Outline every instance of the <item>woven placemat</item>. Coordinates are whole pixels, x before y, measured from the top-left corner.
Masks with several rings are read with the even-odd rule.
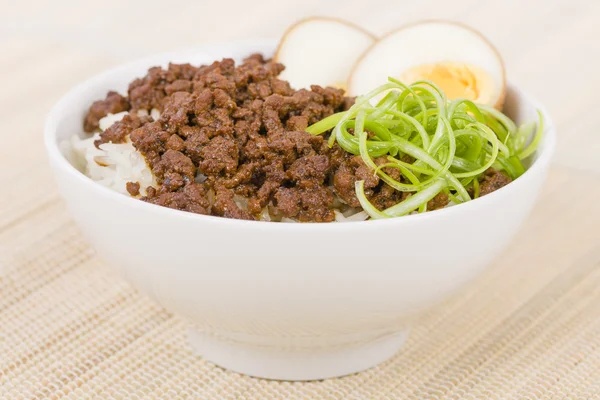
[[[193,354],[186,340],[186,322],[160,308],[115,275],[99,260],[69,217],[43,162],[24,168],[3,168],[17,165],[17,155],[0,163],[0,266],[0,399],[576,399],[600,399],[600,230],[600,185],[597,177],[555,168],[545,189],[543,200],[509,249],[484,275],[447,304],[432,311],[416,324],[406,345],[395,357],[371,370],[339,379],[302,383],[277,382],[250,378],[218,368]]]

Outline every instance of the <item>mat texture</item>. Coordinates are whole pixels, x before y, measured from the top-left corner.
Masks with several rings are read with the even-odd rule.
[[[600,215],[597,204],[600,193],[598,177],[555,168],[552,172],[541,203],[506,253],[479,279],[444,306],[431,311],[414,328],[406,345],[395,357],[371,370],[343,378],[301,384],[254,379],[223,370],[193,354],[186,341],[187,323],[142,296],[108,269],[96,256],[69,217],[57,193],[46,166],[38,164],[25,169],[4,168],[0,179],[5,191],[0,198],[0,398],[5,399],[593,399],[600,398],[600,266],[599,237]],[[567,183],[571,189],[566,197],[563,189]],[[587,218],[573,218],[584,211]]]

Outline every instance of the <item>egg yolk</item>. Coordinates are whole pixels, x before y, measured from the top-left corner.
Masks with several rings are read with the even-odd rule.
[[[485,71],[478,67],[466,64],[453,62],[442,62],[434,64],[423,64],[410,69],[403,74],[401,80],[407,83],[412,83],[419,80],[428,80],[433,82],[441,88],[449,99],[464,98],[481,103],[486,103],[491,100],[494,90],[494,82],[490,75]]]

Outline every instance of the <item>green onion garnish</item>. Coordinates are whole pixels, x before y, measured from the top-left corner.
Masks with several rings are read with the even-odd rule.
[[[377,219],[401,216],[415,211],[425,212],[428,202],[440,193],[445,193],[454,204],[471,200],[470,191],[476,199],[479,195],[479,178],[490,168],[503,171],[513,180],[526,172],[522,162],[534,154],[542,139],[544,124],[542,114],[538,111],[539,123],[529,122],[518,127],[510,118],[494,108],[476,104],[466,99],[448,100],[439,87],[429,81],[421,81],[406,85],[390,77],[389,82],[363,96],[359,96],[353,106],[347,111],[332,115],[308,127],[307,132],[318,135],[331,131],[328,144],[332,146],[336,142],[347,152],[360,156],[366,165],[386,183],[397,190],[411,193],[405,200],[385,210],[381,211],[371,204],[365,193],[363,180],[356,182],[356,195],[362,207],[372,219]],[[388,167],[398,169],[402,175],[402,181],[394,179],[385,172]],[[387,163],[378,165],[373,158],[387,157]],[[373,98],[381,99],[374,107],[371,103]],[[405,156],[409,156],[414,162],[406,162]]]

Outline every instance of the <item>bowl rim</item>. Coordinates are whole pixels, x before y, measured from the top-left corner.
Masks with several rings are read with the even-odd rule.
[[[444,217],[467,209],[475,204],[484,207],[486,203],[492,202],[499,196],[508,195],[518,187],[532,181],[536,176],[540,179],[544,178],[543,170],[548,167],[556,146],[556,129],[545,107],[531,95],[507,81],[507,89],[518,92],[525,100],[541,111],[545,122],[544,136],[537,152],[537,157],[523,175],[509,184],[483,197],[464,203],[426,213],[407,215],[401,217],[364,221],[356,221],[337,223],[320,223],[316,222],[296,223],[270,223],[266,221],[253,221],[198,214],[169,208],[149,203],[127,196],[95,182],[75,168],[61,152],[57,134],[58,123],[65,114],[65,106],[74,99],[82,95],[87,88],[100,85],[109,78],[115,75],[124,73],[134,68],[148,68],[154,65],[162,65],[171,60],[189,59],[192,55],[217,53],[219,57],[226,57],[228,53],[238,52],[242,49],[247,49],[247,52],[274,50],[277,42],[269,39],[248,39],[201,46],[196,48],[159,53],[121,64],[93,76],[73,87],[60,98],[47,114],[44,126],[44,142],[48,157],[55,167],[71,177],[74,181],[92,191],[99,196],[104,196],[127,207],[134,207],[152,213],[162,214],[166,217],[205,223],[231,224],[238,227],[259,227],[263,229],[285,230],[314,229],[331,230],[373,227],[385,224],[403,224]],[[106,91],[115,89],[106,87]]]

